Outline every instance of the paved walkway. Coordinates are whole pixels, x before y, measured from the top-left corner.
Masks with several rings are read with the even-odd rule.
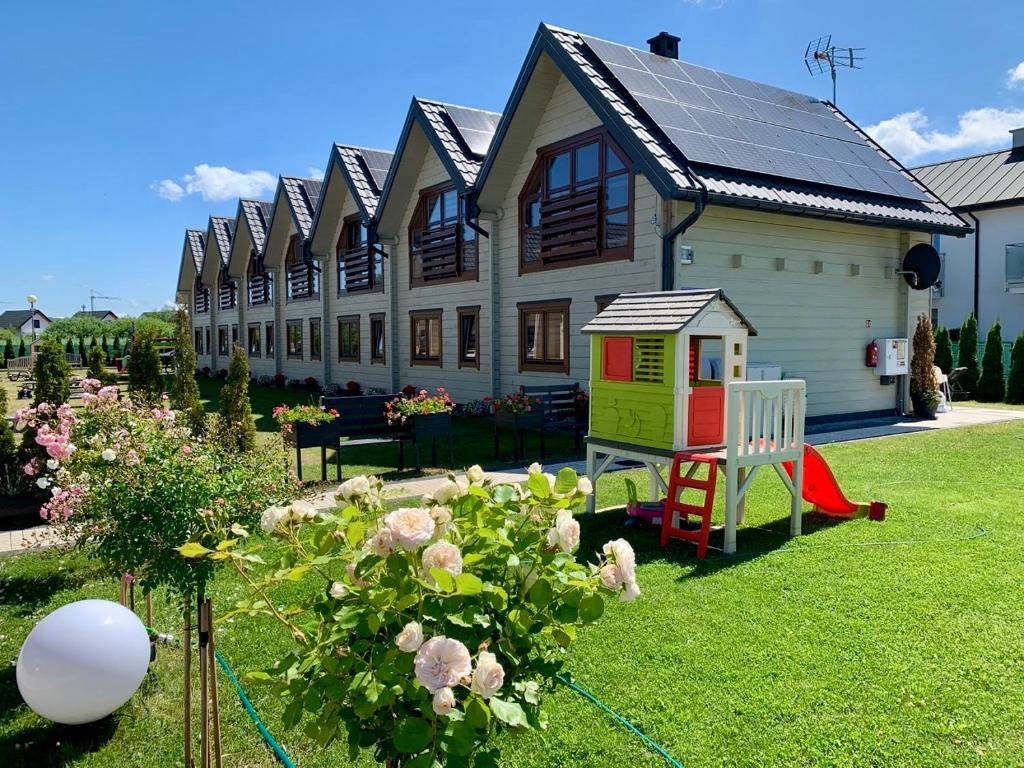
[[[961,407],[940,416],[934,421],[923,421],[911,419],[860,427],[852,426],[807,435],[806,442],[816,445],[919,433],[934,430],[984,425],[1024,419],[1024,411],[992,408]],[[24,530],[0,531],[0,558],[5,554],[14,554],[33,544],[45,544],[49,529],[45,526],[35,526]],[[386,483],[386,491],[392,499],[417,499],[439,487],[447,478],[443,475],[434,476]],[[497,482],[514,483],[524,482],[527,478],[526,467],[519,470],[507,470],[488,472],[488,476]],[[335,506],[333,489],[313,495],[310,500],[316,507],[327,509]],[[585,460],[545,465],[545,470],[556,474],[562,467],[568,466],[583,474],[585,468]]]

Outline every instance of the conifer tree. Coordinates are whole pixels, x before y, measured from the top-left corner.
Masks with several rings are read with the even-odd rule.
[[[20,340],[18,353],[18,357],[25,357],[27,353],[26,354],[25,338],[21,336]]]
[[[255,429],[248,392],[250,373],[246,353],[240,344],[235,344],[233,350],[226,380],[221,392],[221,440],[233,450],[240,452],[252,451],[255,447]]]
[[[7,414],[8,405],[7,394],[4,389],[0,387],[0,496],[17,494],[23,485],[23,477],[18,456],[18,451],[12,426],[4,416]],[[10,349],[9,342],[4,349]]]
[[[944,327],[940,327],[936,330],[935,337],[935,364],[946,374],[950,373],[953,367],[953,358],[951,341],[948,329]]]
[[[65,352],[68,354],[74,354],[75,350],[73,341],[70,336],[66,341],[65,348]]]
[[[5,367],[9,361],[15,357],[13,343],[10,339],[5,342],[3,358],[5,362]]]
[[[79,337],[78,346],[78,353],[82,363],[84,364],[87,360],[87,349],[85,343],[84,337]]]
[[[70,396],[70,365],[65,361],[63,349],[56,339],[45,338],[39,345],[33,365],[33,376],[35,380],[34,405],[46,402],[57,406],[66,403]]]
[[[88,365],[88,374],[90,378],[101,380],[104,372],[104,355],[102,350],[98,347],[89,350]]]
[[[977,399],[984,402],[1003,402],[1005,395],[1005,388],[1001,326],[998,319],[990,329],[987,335],[983,356],[981,372],[978,384]]]
[[[1006,390],[1006,403],[1024,405],[1024,331],[1015,340],[1011,351],[1009,375]]]
[[[171,405],[179,412],[194,434],[199,435],[206,431],[206,414],[200,400],[198,386],[195,378],[196,356],[191,337],[191,330],[188,316],[184,309],[179,309],[175,315],[175,353],[173,361],[173,375],[170,392]]]
[[[163,392],[164,383],[159,355],[155,345],[155,332],[149,328],[137,331],[131,341],[131,347],[128,359],[128,388],[133,398],[141,402],[156,404],[160,399]]]
[[[976,396],[979,376],[979,369],[977,357],[978,347],[978,328],[977,321],[973,314],[969,314],[960,331],[957,366],[966,368],[959,381],[962,388],[971,397]]]

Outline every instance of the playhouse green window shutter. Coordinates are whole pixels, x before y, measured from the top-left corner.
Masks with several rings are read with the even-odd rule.
[[[634,345],[634,360],[633,381],[661,384],[665,381],[665,339],[660,337],[636,337]]]

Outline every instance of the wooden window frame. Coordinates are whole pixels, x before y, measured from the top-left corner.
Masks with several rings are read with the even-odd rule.
[[[344,218],[335,249],[335,263],[337,272],[336,289],[338,297],[353,294],[376,293],[384,292],[383,257],[371,247],[369,229],[360,215],[354,214]],[[342,277],[345,257],[365,249],[368,274],[368,287],[353,289],[342,286]],[[353,225],[363,226],[367,234],[366,242],[353,245],[351,234]],[[376,276],[376,268],[379,261],[381,268],[379,280]]]
[[[337,317],[338,351],[337,360],[340,362],[361,363],[361,323],[359,315],[343,315]],[[347,325],[354,324],[356,344],[355,354],[344,355],[342,344],[344,336],[342,332],[342,325]]]
[[[409,270],[409,288],[479,280],[480,248],[480,235],[467,226],[465,214],[465,200],[458,194],[454,182],[446,181],[420,190],[416,204],[407,229]],[[419,277],[415,276],[414,262],[420,257],[419,250],[412,247],[417,237],[428,231],[426,217],[428,200],[434,196],[441,196],[442,200],[445,194],[456,190],[457,211],[454,224],[456,235],[456,275],[452,277],[429,279],[422,278],[422,268]],[[464,269],[466,229],[472,232],[473,241],[476,245],[476,255],[475,264],[472,269]],[[442,223],[446,220],[442,214]]]
[[[262,328],[260,323],[247,323],[247,335],[246,339],[247,355],[250,358],[258,358],[262,357]],[[255,330],[256,348],[253,352],[252,335]]]
[[[303,338],[304,334],[304,321],[299,317],[298,319],[290,319],[285,321],[286,330],[285,339],[285,350],[286,358],[292,360],[304,360]],[[296,327],[299,329],[298,353],[291,351],[291,329]]]
[[[443,328],[443,309],[412,310],[409,312],[410,322],[410,347],[409,352],[410,366],[423,366],[443,368],[444,333]],[[438,347],[437,356],[417,357],[415,353],[416,345],[416,327],[419,320],[436,320],[438,324]],[[429,323],[428,325],[428,338],[429,336]]]
[[[246,299],[248,307],[265,306],[273,303],[274,282],[270,271],[264,269],[262,272],[256,271],[255,267],[259,266],[256,255],[251,255],[248,263],[246,284],[247,292]],[[253,302],[253,294],[252,281],[256,278],[262,280],[264,301]]]
[[[201,328],[194,329],[193,339],[195,351],[197,355],[205,355],[203,344],[203,329]]]
[[[480,305],[457,307],[457,346],[458,368],[480,369],[481,344],[480,323]],[[475,325],[476,346],[475,355],[472,359],[465,357],[465,343],[463,321],[464,317],[473,317]]]
[[[570,374],[570,342],[571,298],[527,302],[517,303],[518,321],[518,348],[519,372],[536,372]],[[546,314],[560,313],[564,315],[563,356],[562,361],[528,360],[526,353],[526,322],[527,314],[539,313]]]
[[[386,365],[387,353],[387,338],[386,313],[373,313],[369,315],[370,325],[370,355],[369,357],[371,365]],[[381,354],[377,356],[377,346],[375,342],[374,329],[378,322],[380,326],[381,342]]]
[[[274,321],[268,321],[264,323],[264,339],[263,350],[265,359],[275,357],[276,339],[276,330]]]
[[[322,322],[320,317],[313,317],[308,320],[310,335],[310,361],[320,361],[322,358],[322,344],[323,340],[322,329]],[[319,339],[316,345],[320,349],[316,349],[314,343],[314,333],[313,335],[314,325],[318,333]]]
[[[305,245],[302,237],[298,233],[290,235],[283,268],[285,299],[287,303],[315,300],[319,300],[322,287],[320,283],[320,272],[311,261],[307,263],[305,256]],[[309,270],[310,292],[306,295],[294,297],[291,294],[289,275],[292,268],[301,264],[306,265]]]
[[[230,326],[227,324],[217,325],[217,347],[219,356],[228,356],[230,353]],[[223,346],[221,343],[222,331],[224,343]]]
[[[600,128],[579,134],[538,149],[536,158],[518,198],[519,275],[536,272],[624,260],[632,261],[634,257],[633,251],[635,216],[635,173],[633,165],[628,156],[614,140],[606,129]],[[572,258],[545,264],[542,260],[526,262],[527,227],[524,212],[528,203],[549,199],[545,169],[550,157],[570,151],[569,187],[572,191],[575,163],[575,154],[572,150],[590,143],[598,141],[598,167],[597,186],[599,192],[598,217],[598,252],[596,256]],[[603,247],[606,231],[606,212],[604,201],[607,180],[609,176],[606,170],[606,153],[609,149],[616,154],[625,168],[620,171],[613,171],[610,176],[624,175],[627,179],[627,200],[625,210],[627,214],[627,236],[625,245],[612,248]],[[539,178],[540,186],[534,191]],[[621,212],[618,208],[612,212]]]

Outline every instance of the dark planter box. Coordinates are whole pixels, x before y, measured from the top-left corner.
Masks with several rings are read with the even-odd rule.
[[[495,417],[496,426],[505,429],[511,429],[515,431],[522,429],[540,429],[544,416],[543,409],[539,406],[533,408],[530,412],[522,413],[515,413],[508,411],[496,410]]]
[[[911,399],[914,415],[919,418],[932,420],[936,420],[936,410],[932,408],[919,396],[911,394]]]
[[[300,448],[325,446],[330,447],[335,445],[338,439],[338,431],[334,422],[329,422],[312,425],[302,422],[293,424],[293,440],[296,447]]]
[[[451,413],[437,413],[435,414],[415,414],[408,419],[408,425],[415,441],[451,436]]]

